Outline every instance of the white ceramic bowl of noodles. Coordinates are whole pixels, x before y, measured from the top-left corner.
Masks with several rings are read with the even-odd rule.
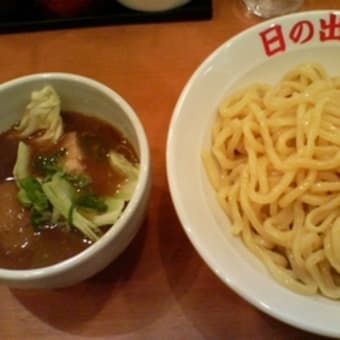
[[[120,254],[129,244],[139,229],[147,206],[151,183],[150,170],[150,157],[148,140],[141,122],[133,108],[117,93],[103,84],[91,79],[77,75],[65,73],[41,73],[26,76],[6,82],[0,85],[0,99],[2,107],[0,115],[0,132],[5,131],[21,118],[23,110],[30,99],[31,92],[49,84],[55,88],[60,97],[62,110],[73,111],[95,116],[109,122],[127,138],[135,149],[138,155],[140,163],[140,171],[135,190],[130,201],[118,220],[99,240],[80,253],[62,262],[43,268],[24,270],[10,270],[0,268],[0,282],[11,287],[24,288],[52,288],[68,286],[75,284],[90,277],[104,268]]]
[[[275,84],[288,71],[299,64],[312,61],[321,63],[331,75],[340,75],[340,45],[327,26],[332,19],[340,20],[340,11],[314,11],[298,13],[272,19],[251,27],[223,44],[206,59],[198,68],[185,86],[175,107],[170,126],[167,143],[167,172],[171,195],[178,215],[186,233],[200,255],[219,278],[241,296],[261,310],[293,326],[316,333],[331,336],[340,336],[340,324],[339,320],[340,306],[338,301],[332,301],[320,296],[310,296],[300,295],[287,289],[275,281],[263,265],[244,245],[240,240],[232,235],[230,222],[219,205],[214,191],[209,182],[201,158],[202,148],[209,148],[211,128],[216,117],[217,108],[223,99],[235,89],[259,80]]]

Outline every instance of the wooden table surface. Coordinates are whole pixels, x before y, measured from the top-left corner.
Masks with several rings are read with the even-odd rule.
[[[264,314],[242,299],[220,281],[199,257],[184,233],[175,213],[168,190],[165,166],[165,149],[168,126],[175,103],[186,81],[198,65],[217,47],[226,40],[242,30],[261,20],[248,15],[238,0],[215,0],[212,20],[124,25],[21,33],[0,35],[0,58],[1,64],[0,81],[5,81],[25,74],[48,71],[72,72],[95,78],[114,89],[129,101],[139,114],[148,135],[153,159],[153,186],[149,208],[142,228],[128,249],[110,266],[92,279],[70,288],[45,291],[22,291],[0,286],[0,339],[80,339],[89,338],[146,339],[288,339],[313,339],[314,336],[286,325]],[[331,8],[340,8],[340,1],[314,0],[305,0],[304,9]]]

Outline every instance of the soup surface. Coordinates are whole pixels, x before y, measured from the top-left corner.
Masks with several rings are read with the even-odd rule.
[[[0,242],[0,268],[17,269],[32,269],[54,264],[73,256],[88,247],[92,242],[74,228],[70,228],[61,223],[47,224],[37,230],[32,226],[30,212],[20,204],[17,198],[18,189],[13,177],[13,169],[16,159],[19,140],[14,128],[0,135]],[[114,150],[123,155],[131,162],[137,162],[137,156],[131,144],[114,128],[109,124],[96,118],[73,112],[62,112],[64,132],[57,144],[48,145],[35,143],[33,138],[28,137],[25,141],[32,149],[31,173],[39,174],[39,161],[65,151],[76,154],[75,158],[71,156],[68,167],[76,172],[79,168],[91,178],[90,188],[97,196],[105,196],[114,194],[125,179],[123,175],[114,169],[110,164],[108,154],[110,150]],[[106,231],[108,227],[103,226],[101,230]]]

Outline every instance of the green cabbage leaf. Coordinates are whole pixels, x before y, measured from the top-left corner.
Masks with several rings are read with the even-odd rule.
[[[21,141],[20,141],[18,145],[17,156],[15,164],[13,171],[13,175],[17,183],[21,179],[28,177],[30,174],[30,167],[31,153],[31,149],[28,145]]]
[[[42,188],[45,194],[49,201],[52,205],[68,222],[70,224],[75,227],[91,240],[95,241],[99,238],[98,231],[95,224],[84,216],[78,212],[77,208],[73,203],[76,197],[76,190],[61,174],[57,173],[52,176],[51,180],[47,182],[42,184]]]
[[[109,154],[110,163],[113,168],[117,171],[124,175],[126,178],[125,182],[121,185],[115,196],[118,199],[122,199],[126,201],[130,200],[136,186],[139,174],[140,169],[139,164],[135,164],[126,159],[123,155],[116,152],[112,150]]]
[[[30,103],[26,107],[25,111],[19,123],[16,127],[21,137],[25,138],[39,131],[42,134],[35,139],[39,142],[44,142],[49,141],[56,143],[62,134],[63,132],[63,124],[61,114],[61,107],[60,100],[58,95],[52,86],[48,85],[39,90],[32,92]]]

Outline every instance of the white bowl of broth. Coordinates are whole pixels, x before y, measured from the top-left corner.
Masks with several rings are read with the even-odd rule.
[[[120,254],[129,244],[139,229],[147,206],[150,188],[150,158],[148,142],[143,126],[133,108],[118,94],[106,86],[94,80],[78,75],[63,73],[40,73],[26,76],[9,81],[0,85],[0,100],[2,104],[0,115],[0,143],[1,147],[0,182],[1,213],[4,217],[0,225],[0,282],[11,287],[24,288],[53,288],[73,285],[92,276],[104,268]],[[61,150],[68,153],[68,149],[60,146],[75,137],[82,154],[81,163],[89,179],[88,190],[100,196],[113,196],[123,184],[126,179],[108,163],[108,153],[113,150],[138,167],[139,171],[131,197],[125,201],[118,218],[112,224],[108,224],[96,231],[96,239],[92,239],[62,220],[44,222],[42,227],[36,228],[32,210],[22,206],[18,199],[18,189],[13,176],[13,167],[16,161],[19,141],[15,126],[20,120],[30,100],[32,93],[50,85],[59,96],[63,129],[60,139],[54,143],[34,143],[40,132],[25,137],[25,141],[31,148],[29,169],[37,171],[37,160],[46,159],[45,155],[56,155]]]
[[[336,337],[340,337],[339,306],[340,291],[339,287],[340,267],[338,221],[339,201],[339,125],[339,36],[331,29],[340,17],[340,11],[313,11],[298,13],[267,20],[244,31],[224,43],[201,64],[186,84],[175,107],[169,130],[167,146],[167,171],[172,199],[183,227],[198,252],[217,276],[234,291],[259,309],[293,326],[315,333]]]

